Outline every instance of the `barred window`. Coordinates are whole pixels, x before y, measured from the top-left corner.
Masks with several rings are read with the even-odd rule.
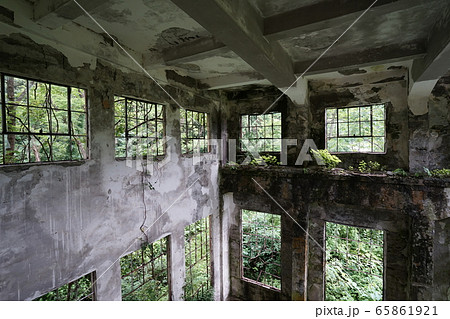
[[[120,259],[122,282],[122,300],[131,301],[166,301],[170,299],[168,276],[168,239],[165,237],[151,244],[145,245],[138,250]]]
[[[163,139],[165,135],[164,118],[164,106],[160,104],[148,102],[140,100],[123,97],[115,97],[115,154],[117,158],[134,157],[161,156],[165,154],[165,149]]]
[[[281,286],[281,216],[273,214],[266,213],[248,210],[242,210],[242,272],[243,278],[280,290]]]
[[[190,225],[185,228],[185,256],[186,278],[186,284],[184,289],[185,301],[205,301],[214,300],[212,279],[211,260],[211,246],[210,223],[210,217],[206,217]]]
[[[95,291],[96,273],[92,272],[58,288],[53,290],[42,296],[33,300],[35,301],[96,301]]]
[[[248,146],[252,146],[257,152],[281,152],[281,146],[282,131],[281,122],[281,113],[279,112],[266,113],[268,114],[259,115],[255,114],[251,115],[241,115],[241,150],[244,151],[248,150]]]
[[[203,112],[199,112],[183,109],[180,115],[181,143],[181,150],[183,154],[189,154],[200,151],[200,153],[204,153],[208,152],[208,114]]]
[[[88,155],[87,112],[87,92],[83,89],[1,74],[0,150],[0,164],[8,164],[31,163],[78,160],[87,159]]]
[[[385,104],[373,105],[356,107],[334,108],[326,108],[326,147],[330,152],[339,153],[385,153]]]

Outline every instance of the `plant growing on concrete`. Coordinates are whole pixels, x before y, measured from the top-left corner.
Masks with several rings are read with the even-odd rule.
[[[401,168],[398,168],[394,170],[393,173],[394,175],[401,176],[408,176],[408,174],[405,170]]]
[[[258,166],[259,165],[264,165],[265,162],[268,165],[280,165],[280,163],[274,155],[262,155],[261,158],[256,159],[252,159],[249,164],[250,165]]]
[[[441,169],[436,169],[432,171],[431,170],[431,175],[435,177],[446,178],[450,177],[450,169],[446,169],[445,168]]]
[[[317,158],[321,158],[325,164],[328,169],[336,168],[338,164],[342,162],[341,161],[336,155],[329,154],[331,153],[326,149],[318,150],[311,149],[312,154]]]

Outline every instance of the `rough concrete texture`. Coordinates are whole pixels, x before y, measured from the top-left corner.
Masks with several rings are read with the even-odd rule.
[[[443,168],[450,166],[450,107],[450,73],[448,73],[438,81],[428,101],[428,111],[426,114],[419,116],[410,115],[410,169],[414,171],[423,171],[423,166],[430,169]]]
[[[230,299],[259,300],[324,300],[324,254],[315,241],[322,246],[324,242],[324,225],[325,221],[385,230],[385,259],[384,300],[448,300],[448,261],[450,257],[448,224],[450,209],[448,198],[449,180],[418,179],[353,176],[340,176],[323,173],[305,174],[301,168],[263,168],[221,169],[221,191],[228,199],[224,207],[232,222],[230,228],[230,264],[231,288]],[[282,234],[281,263],[285,269],[282,273],[282,292],[272,291],[241,279],[241,234],[240,209],[249,209],[282,215]],[[275,200],[271,199],[252,179],[256,180]],[[309,231],[311,237],[307,237],[305,233],[298,225]]]
[[[407,86],[407,70],[403,68],[393,68],[389,70],[351,75],[333,79],[310,80],[310,100],[312,117],[310,138],[314,140],[319,149],[325,148],[325,108],[331,107],[359,106],[385,103],[387,112],[386,131],[386,154],[382,156],[369,154],[338,154],[342,161],[342,168],[357,164],[360,160],[370,161],[377,161],[390,169],[401,168],[408,169],[408,145],[409,134],[408,127]]]
[[[89,108],[90,158],[85,161],[64,165],[58,164],[7,166],[0,168],[0,232],[1,236],[0,253],[0,300],[30,300],[92,271],[97,271],[97,299],[102,300],[121,300],[121,294],[119,258],[139,248],[145,239],[139,227],[144,223],[150,242],[169,235],[171,244],[170,268],[173,300],[179,300],[183,297],[184,273],[184,227],[197,220],[210,215],[218,216],[219,209],[218,190],[218,164],[192,165],[192,158],[180,155],[179,107],[151,80],[140,74],[127,74],[99,62],[94,70],[88,66],[78,69],[71,67],[64,55],[49,47],[41,46],[26,38],[14,36],[0,39],[1,47],[0,71],[88,89]],[[166,104],[166,135],[173,138],[166,151],[169,162],[158,171],[143,177],[139,162],[133,162],[133,168],[125,161],[114,160],[114,95],[126,95]],[[180,84],[181,90],[174,85],[164,87],[183,105],[210,112],[211,123],[216,123],[218,99],[204,97]],[[216,295],[221,296],[220,286],[223,279],[215,268]],[[220,249],[220,236],[214,243],[213,251]],[[143,181],[153,184],[154,191],[143,185]],[[215,217],[211,228],[217,229]],[[220,266],[220,260],[214,260],[214,265]],[[217,258],[221,255],[214,252],[212,257]]]

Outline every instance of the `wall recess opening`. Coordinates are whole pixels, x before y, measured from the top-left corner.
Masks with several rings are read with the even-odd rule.
[[[379,230],[355,227],[327,222],[326,225],[326,273],[325,296],[326,301],[357,301],[361,300],[370,301],[378,301],[383,300],[384,247],[384,232]]]
[[[281,216],[278,215],[242,209],[242,272],[243,278],[265,286],[279,290],[281,289]]]
[[[121,266],[122,284],[122,300],[129,301],[167,301],[170,297],[168,278],[168,259],[167,255],[168,241],[167,236],[151,244],[145,245],[140,249],[128,255],[121,258],[120,262]]]

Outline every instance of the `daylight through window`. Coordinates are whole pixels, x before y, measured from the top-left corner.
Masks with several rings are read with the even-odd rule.
[[[0,164],[10,164],[78,160],[86,159],[88,155],[87,124],[87,97],[86,90],[77,88],[53,84],[1,74],[0,150]]]
[[[206,217],[190,225],[185,228],[185,256],[186,278],[186,283],[184,291],[185,300],[191,301],[214,300],[213,290],[211,266],[211,246],[210,223],[210,217]]]
[[[282,136],[281,129],[281,113],[276,112],[260,115],[241,115],[241,151],[247,151],[251,147],[258,152],[281,152],[281,140]]]
[[[140,249],[120,259],[122,282],[122,300],[131,301],[165,301],[169,300],[168,265],[167,248],[168,242],[167,237],[159,240],[151,244],[145,245]]]
[[[281,216],[278,215],[247,210],[242,210],[242,257],[243,277],[251,280],[277,289],[281,289],[281,258],[280,254],[281,246]]]
[[[372,301],[383,300],[383,274],[384,254],[383,250],[384,242],[384,236],[383,231],[372,229],[361,228],[331,223],[326,223],[326,301],[355,301],[359,300]]]
[[[95,280],[96,282],[95,271],[60,287],[34,300],[36,301],[95,301]]]
[[[385,104],[355,107],[337,108],[326,108],[326,147],[330,152],[341,153],[385,153]]]
[[[164,105],[123,97],[115,97],[115,138],[116,142],[115,149],[116,158],[135,157],[159,156],[165,154],[165,149],[163,141],[164,133]]]
[[[208,152],[208,119],[207,113],[194,111],[183,109],[180,115],[181,141],[181,149],[183,154],[190,154],[196,152],[204,153]]]

